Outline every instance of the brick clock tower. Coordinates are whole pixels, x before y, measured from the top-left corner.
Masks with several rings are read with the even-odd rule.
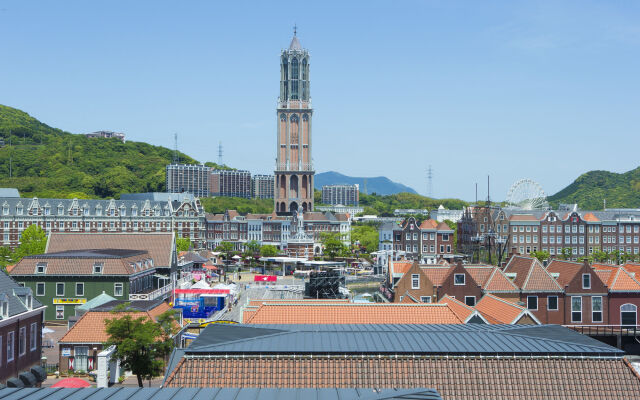
[[[312,144],[312,110],[310,94],[309,67],[309,54],[307,50],[302,48],[298,39],[294,27],[294,35],[289,47],[281,52],[280,63],[281,68],[280,89],[277,111],[277,153],[275,170],[274,191],[275,212],[279,214],[294,214],[300,211],[313,211],[314,187],[313,183],[314,173],[311,154]]]

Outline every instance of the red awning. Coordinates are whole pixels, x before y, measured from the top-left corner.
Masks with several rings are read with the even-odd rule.
[[[271,275],[255,275],[254,277],[254,281],[257,282],[273,282],[277,281],[277,276]]]
[[[175,289],[174,292],[176,294],[229,294],[231,290],[227,289]]]

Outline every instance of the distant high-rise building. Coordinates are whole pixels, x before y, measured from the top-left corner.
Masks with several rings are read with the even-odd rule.
[[[348,185],[326,185],[322,187],[322,204],[339,205],[346,205],[359,206],[359,184]]]
[[[309,63],[310,57],[308,51],[302,48],[294,30],[294,35],[288,49],[282,50],[280,58],[281,73],[280,82],[280,92],[277,109],[277,151],[275,171],[275,183],[274,204],[276,213],[294,213],[298,210],[313,211],[313,183],[314,173],[311,154],[312,139],[311,132],[312,109],[310,94]]]
[[[252,185],[251,174],[249,171],[241,170],[214,170],[210,172],[209,180],[210,190],[210,196],[238,197],[247,198],[251,198],[252,192]]]
[[[254,175],[252,178],[252,197],[255,198],[266,199],[270,199],[274,197],[274,175]]]
[[[211,168],[203,165],[169,164],[166,168],[166,184],[167,192],[172,193],[178,193],[187,192],[199,197],[208,197],[210,192],[209,183],[209,177]]]

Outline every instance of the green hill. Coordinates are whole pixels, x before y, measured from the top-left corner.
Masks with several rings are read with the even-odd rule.
[[[4,140],[4,145],[0,150],[0,187],[17,187],[23,196],[54,197],[83,197],[118,198],[121,193],[156,191],[165,191],[165,166],[172,161],[173,151],[164,147],[130,141],[123,143],[117,139],[92,139],[53,128],[39,121],[22,111],[6,106],[0,105],[0,139]],[[180,153],[180,161],[190,165],[198,162],[185,154]]]
[[[603,208],[603,203],[606,198],[606,208],[640,208],[640,167],[624,173],[614,173],[606,171],[591,171],[584,174],[579,177],[571,184],[548,199],[552,206],[556,206],[560,203],[577,203],[581,209],[586,209],[599,210]]]

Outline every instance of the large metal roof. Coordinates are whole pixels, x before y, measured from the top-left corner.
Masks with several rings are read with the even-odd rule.
[[[48,388],[6,388],[0,390],[0,400],[16,400],[20,399],[37,400],[106,400],[168,400],[172,399],[187,400],[298,400],[348,400],[352,399],[367,400],[398,399],[443,400],[435,389],[417,388],[407,389],[313,389],[235,388],[84,388],[80,389]]]
[[[497,355],[520,356],[538,355],[565,356],[597,356],[601,357],[622,356],[625,352],[566,328],[556,325],[488,325],[478,324],[444,325],[379,325],[373,324],[351,325],[214,325],[206,327],[186,351],[184,356],[204,354],[402,354],[429,355]]]

